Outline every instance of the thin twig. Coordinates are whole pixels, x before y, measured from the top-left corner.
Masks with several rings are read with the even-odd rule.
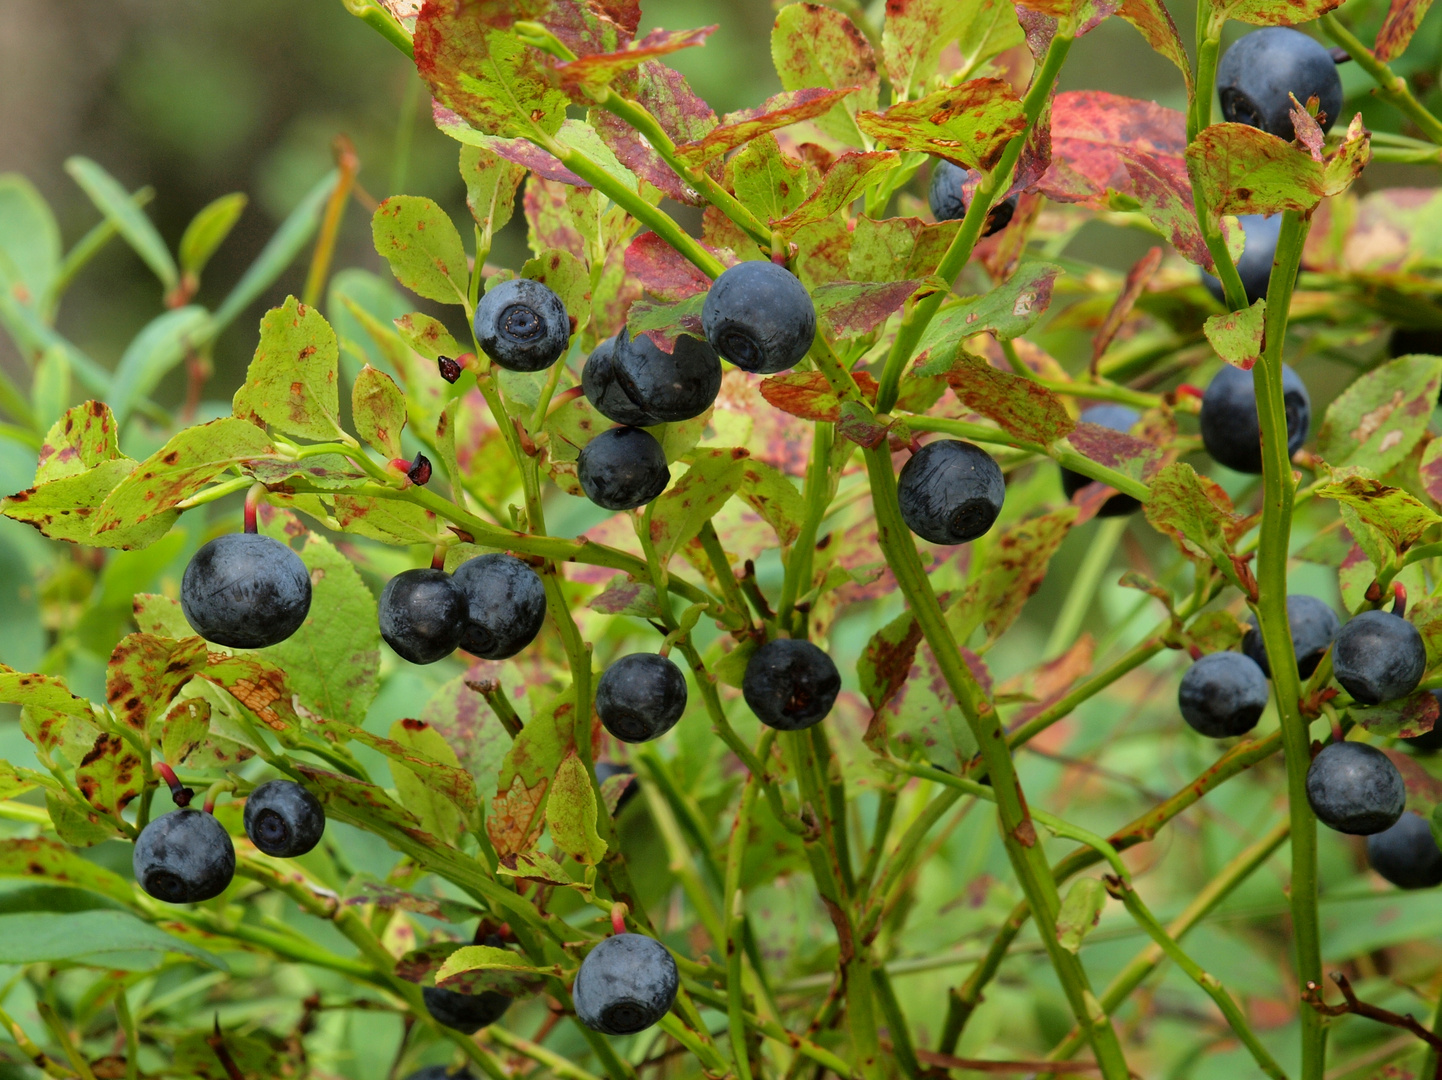
[[[1333,1017],[1351,1013],[1368,1018],[1387,1025],[1404,1029],[1434,1048],[1442,1049],[1442,1037],[1429,1031],[1410,1014],[1399,1014],[1358,999],[1346,976],[1340,972],[1331,972],[1330,977],[1337,985],[1345,1000],[1344,1004],[1332,1006],[1325,1004],[1322,990],[1317,983],[1309,981],[1301,999],[1322,1015]]]

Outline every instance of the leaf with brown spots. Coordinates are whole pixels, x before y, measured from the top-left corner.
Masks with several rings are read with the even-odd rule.
[[[1442,518],[1405,490],[1387,485],[1372,477],[1347,470],[1337,470],[1332,481],[1316,489],[1318,497],[1335,500],[1353,511],[1360,520],[1373,529],[1397,552],[1402,552],[1418,540],[1427,529],[1442,522]],[[1351,527],[1355,537],[1358,528]]]
[[[1171,162],[1185,177],[1186,121],[1182,113],[1145,101],[1099,91],[1069,91],[1057,95],[1053,104],[1051,130],[1052,164],[1038,188],[1050,198],[1064,202],[1091,201],[1103,204],[1109,191],[1133,195],[1127,164],[1129,153]]]
[[[482,910],[467,903],[442,897],[411,892],[374,881],[353,881],[347,888],[347,897],[343,904],[351,907],[372,905],[383,910],[398,910],[412,912],[449,922],[458,923],[471,921],[485,914]]]
[[[1233,583],[1246,592],[1245,582],[1241,581],[1231,559],[1234,544],[1248,527],[1248,521],[1235,514],[1230,498],[1215,481],[1198,475],[1190,465],[1175,461],[1161,470],[1152,480],[1150,497],[1145,506],[1145,514],[1149,525],[1170,537],[1187,558],[1216,565]]]
[[[994,167],[1008,142],[1027,128],[1021,102],[1009,84],[1002,79],[982,78],[945,88],[914,101],[902,102],[883,112],[860,112],[856,119],[860,128],[882,145],[892,149],[922,152],[947,159],[965,168],[987,171]]]
[[[434,975],[435,985],[460,993],[471,994],[498,992],[512,998],[537,992],[544,984],[541,974],[556,974],[555,970],[528,966],[523,957],[506,949],[485,945],[467,945],[450,954]]]
[[[78,763],[100,733],[90,703],[74,695],[59,676],[18,672],[0,664],[0,701],[21,706],[21,728],[35,746],[40,760],[48,766],[57,751],[73,763]]]
[[[1377,59],[1383,62],[1389,62],[1404,52],[1431,6],[1431,0],[1391,0],[1388,12],[1377,34],[1373,50]]]
[[[1329,405],[1318,436],[1317,450],[1331,466],[1362,465],[1381,476],[1403,461],[1425,434],[1442,382],[1442,358],[1424,355],[1402,356],[1361,375]],[[1429,458],[1424,455],[1422,467],[1425,484]]]
[[[274,455],[275,450],[265,432],[248,422],[233,418],[222,418],[180,431],[118,484],[93,517],[92,532],[97,535],[124,528],[138,526],[204,489],[210,482],[235,465]]]
[[[669,354],[674,352],[676,339],[685,334],[703,340],[702,311],[706,296],[705,292],[699,292],[673,303],[658,303],[644,299],[639,300],[631,305],[627,318],[625,332],[633,338],[644,333],[662,351]]]
[[[790,3],[778,11],[771,35],[771,57],[784,90],[795,91],[811,87],[856,88],[853,94],[813,120],[818,128],[844,144],[860,147],[866,142],[854,120],[855,111],[875,108],[878,100],[879,76],[874,50],[858,26],[838,9],[814,3]]]
[[[134,799],[139,796],[143,783],[143,769],[141,759],[129,743],[116,734],[101,734],[75,770],[75,783],[81,794],[96,811],[109,815],[118,815]]]
[[[746,458],[739,492],[746,501],[776,533],[778,539],[783,546],[790,546],[798,538],[805,515],[805,503],[801,492],[790,478],[778,469],[755,458]]]
[[[1433,730],[1439,716],[1438,698],[1429,691],[1421,691],[1405,699],[1373,707],[1355,706],[1347,710],[1350,718],[1377,737],[1409,739]]]
[[[643,62],[633,74],[619,80],[615,87],[618,93],[648,110],[675,144],[699,140],[716,127],[717,118],[710,106],[693,91],[684,76],[659,61]],[[645,139],[621,119],[604,110],[593,110],[589,119],[600,138],[623,165],[671,198],[690,205],[705,205],[705,199],[665,163]]]
[[[901,164],[900,155],[894,152],[876,151],[844,154],[831,163],[826,169],[816,190],[810,194],[800,206],[785,217],[772,223],[773,228],[791,233],[805,226],[823,221],[849,205],[881,176]]]
[[[760,383],[760,393],[770,404],[787,413],[805,420],[836,423],[841,420],[841,398],[833,390],[823,374],[816,371],[783,374],[767,378]],[[853,376],[861,393],[874,403],[878,387],[873,377],[864,372],[857,372]]]
[[[357,433],[388,460],[402,457],[401,436],[407,420],[407,408],[405,398],[393,378],[366,363],[352,386],[352,415]]]
[[[1204,331],[1208,341],[1221,359],[1244,371],[1251,371],[1262,350],[1264,341],[1265,299],[1260,298],[1248,308],[1208,317],[1204,325]]]
[[[1031,330],[1049,308],[1055,279],[1064,271],[1060,266],[1040,261],[1026,264],[1004,284],[983,295],[958,302],[944,308],[933,321],[918,346],[917,374],[942,374],[958,355],[965,339],[984,332],[990,333],[1003,341],[1017,338]]]
[[[246,381],[233,398],[233,412],[237,418],[271,426],[290,435],[322,441],[349,439],[339,424],[338,373],[339,352],[336,335],[319,311],[300,303],[292,295],[281,307],[270,310],[261,321],[260,340],[247,371]]]
[[[876,713],[904,686],[914,664],[917,648],[922,639],[922,631],[913,614],[907,610],[876,631],[867,643],[857,664],[857,669],[861,690]],[[876,745],[875,750],[881,751],[882,747]]]
[[[437,941],[407,952],[396,961],[393,972],[395,976],[406,981],[420,985],[434,985],[434,975],[447,958],[461,947],[461,943],[454,941]]]
[[[417,837],[428,837],[419,828],[415,816],[391,799],[382,788],[362,780],[333,772],[302,762],[296,762],[296,769],[305,779],[307,789],[318,798],[331,816],[363,828],[379,826],[382,833],[387,829],[398,829]],[[439,841],[429,836],[430,841],[440,847]]]
[[[82,889],[116,901],[128,907],[135,903],[135,895],[131,885],[117,874],[75,854],[62,844],[45,838],[0,840],[0,877],[23,878]]]
[[[152,718],[157,718],[186,682],[206,665],[208,658],[207,645],[201,637],[193,636],[178,640],[137,632],[122,639],[113,650],[107,668],[106,686],[107,702],[119,721],[136,732],[145,732]]]
[[[1228,19],[1266,26],[1273,25],[1292,26],[1311,21],[1340,6],[1342,0],[1224,0],[1213,8],[1213,25],[1219,27]]]
[[[66,411],[49,430],[41,446],[35,481],[37,485],[82,473],[98,465],[123,458],[118,446],[118,428],[108,405],[95,401],[88,401]]]
[[[768,99],[756,108],[732,113],[722,117],[720,124],[700,139],[678,145],[675,154],[684,165],[700,166],[763,135],[805,120],[824,115],[851,93],[853,88],[842,89],[810,88],[783,92]]]
[[[434,544],[454,538],[447,526],[431,511],[412,503],[397,499],[339,494],[334,497],[334,515],[339,529],[395,545]]]
[[[460,676],[448,681],[435,692],[420,713],[420,717],[442,736],[455,752],[460,765],[470,773],[480,790],[487,791],[493,788],[512,741],[499,719],[493,714],[482,695],[467,685],[466,677]]]
[[[1258,129],[1235,123],[1214,124],[1201,132],[1185,153],[1192,184],[1203,191],[1215,215],[1270,214],[1286,210],[1310,212],[1326,197],[1335,196],[1346,190],[1370,159],[1370,137],[1358,116],[1347,130],[1339,147],[1323,162],[1316,161],[1302,148]]]
[[[132,608],[133,616],[140,631],[157,636],[179,639],[193,634],[179,601],[171,597],[154,593],[138,593],[133,597]]]
[[[1397,749],[1384,748],[1383,752],[1390,758],[1401,774],[1406,791],[1406,805],[1409,811],[1417,813],[1425,817],[1430,817],[1437,806],[1442,804],[1442,781],[1434,777],[1409,754]]]
[[[613,578],[603,591],[592,598],[587,604],[592,610],[613,615],[622,614],[651,619],[660,619],[661,615],[656,592],[651,584],[634,579],[623,573]]]
[[[961,4],[953,0],[887,0],[882,40],[887,74],[902,98],[931,85],[942,57],[954,42],[958,47],[963,67],[959,74],[969,76],[1008,49],[1022,44],[1022,34],[1013,5],[1005,0],[977,0]],[[956,82],[956,73],[943,73],[953,76],[946,81]]]
[[[113,819],[63,790],[45,790],[45,808],[55,833],[65,844],[80,848],[91,847],[108,840],[119,838],[123,835]]]
[[[702,448],[694,451],[690,468],[672,487],[657,499],[649,512],[651,539],[663,566],[683,544],[699,533],[700,529],[737,492],[743,481],[748,452],[740,448]]]
[[[873,743],[886,732],[895,751],[905,757],[920,756],[934,765],[954,773],[962,770],[977,752],[975,740],[929,646],[923,640],[918,646],[900,687],[880,708],[873,719],[875,731],[867,736]],[[989,690],[990,678],[981,659],[963,648],[962,657],[976,678]],[[897,657],[898,670],[905,657]]]
[[[198,673],[201,677],[223,688],[275,733],[289,733],[301,727],[301,719],[294,707],[292,693],[288,685],[284,671],[256,655],[210,653],[207,665]]]
[[[507,755],[497,780],[497,791],[486,819],[486,830],[500,857],[532,850],[542,830],[545,800],[551,782],[562,760],[576,745],[574,700],[567,696],[552,707],[533,716],[516,738]]]
[[[711,280],[655,233],[645,232],[638,236],[626,249],[624,260],[627,275],[639,281],[646,291],[665,301],[675,302],[708,291]]]
[[[556,65],[553,70],[563,86],[569,90],[578,104],[591,105],[593,91],[603,91],[615,78],[647,61],[684,49],[703,45],[706,39],[718,28],[714,25],[686,31],[670,31],[659,28],[654,29],[641,39],[631,42],[623,49],[613,52],[593,54]]]
[[[49,538],[91,546],[128,550],[147,547],[166,534],[179,515],[178,511],[168,510],[155,514],[136,524],[119,527],[97,536],[91,531],[95,515],[108,497],[136,468],[136,463],[127,457],[103,462],[90,470],[48,482],[7,497],[0,504],[3,515],[32,526]]]
[[[995,642],[1019,617],[1027,601],[1041,586],[1051,560],[1077,519],[1077,510],[1072,506],[1009,524],[994,539],[984,563],[977,566],[975,578],[947,616],[959,641],[967,641],[977,626],[984,628],[988,642]]]
[[[812,288],[812,299],[818,315],[838,338],[857,337],[872,333],[909,300],[924,283],[916,278],[888,282],[857,282],[837,280]]]
[[[392,196],[380,204],[372,217],[372,233],[376,249],[388,262],[395,277],[402,285],[421,296],[440,303],[464,305],[467,301],[469,270],[465,249],[459,233],[448,215],[433,200],[416,196]]]
[[[945,373],[946,380],[959,399],[970,408],[993,420],[1005,431],[1020,440],[1044,446],[1072,432],[1076,425],[1059,399],[1053,393],[1029,378],[998,370],[979,358],[964,354]]]

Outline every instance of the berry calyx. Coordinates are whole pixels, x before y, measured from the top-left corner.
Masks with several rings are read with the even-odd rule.
[[[556,293],[541,282],[518,277],[492,286],[477,305],[473,321],[477,342],[495,364],[510,371],[533,372],[550,368],[564,353],[569,343],[570,323],[564,304]]]

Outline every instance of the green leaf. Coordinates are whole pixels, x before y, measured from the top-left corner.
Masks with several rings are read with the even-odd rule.
[[[567,696],[531,718],[514,740],[497,779],[497,791],[486,819],[487,832],[500,857],[533,850],[542,828],[545,797],[562,760],[575,746],[575,714],[573,697]]]
[[[535,992],[543,984],[538,975],[547,970],[526,965],[524,958],[505,949],[484,945],[469,945],[452,952],[434,973],[434,984],[459,993],[472,994],[493,991],[513,997]]]
[[[1188,557],[1215,563],[1234,584],[1247,591],[1231,559],[1234,544],[1247,525],[1233,512],[1230,500],[1220,486],[1210,479],[1199,476],[1191,466],[1182,462],[1175,462],[1160,470],[1151,483],[1151,496],[1144,507],[1148,523],[1171,538]]]
[[[796,210],[807,197],[806,172],[803,164],[783,154],[774,136],[768,134],[754,140],[728,162],[727,170],[738,200],[763,221],[779,220]]]
[[[1438,699],[1429,691],[1421,691],[1408,698],[1373,707],[1354,706],[1346,710],[1351,719],[1379,738],[1411,738],[1432,730],[1438,719]]]
[[[1442,357],[1420,355],[1399,357],[1362,375],[1329,405],[1318,438],[1318,453],[1334,467],[1357,463],[1381,476],[1403,461],[1426,433],[1442,380]]]
[[[0,963],[15,964],[68,962],[105,969],[146,970],[159,966],[160,956],[151,959],[126,955],[137,953],[178,953],[225,971],[223,962],[210,953],[146,923],[126,912],[102,910],[58,912],[29,912],[0,914]]]
[[[288,434],[323,441],[339,438],[349,441],[340,425],[337,381],[339,353],[335,334],[319,311],[301,303],[292,296],[281,307],[272,309],[262,318],[259,344],[247,370],[246,382],[233,397],[233,412],[237,418],[271,426]]]
[[[1107,900],[1106,888],[1098,878],[1082,877],[1073,882],[1062,902],[1056,922],[1056,932],[1058,941],[1063,948],[1073,953],[1078,952],[1086,936],[1096,927]]]
[[[1005,284],[982,296],[969,299],[944,308],[932,322],[918,346],[917,374],[943,374],[965,339],[979,333],[990,332],[1001,340],[1010,340],[1025,334],[1035,326],[1050,305],[1055,279],[1065,271],[1055,264],[1037,261],[1024,263]]]
[[[573,750],[564,757],[554,777],[547,803],[546,816],[552,839],[560,850],[584,865],[595,866],[603,859],[607,851],[607,845],[597,832],[597,804],[591,779],[579,758]]]
[[[459,157],[460,172],[466,187],[466,202],[477,225],[486,241],[506,225],[512,216],[516,191],[526,174],[526,169],[507,160],[488,148],[478,146],[462,145]]]
[[[180,266],[184,273],[197,280],[211,257],[232,231],[248,202],[248,198],[244,193],[236,192],[219,197],[200,210],[189,223],[181,239],[178,250]]]
[[[1333,481],[1316,489],[1318,497],[1332,499],[1352,509],[1361,521],[1377,531],[1399,553],[1420,538],[1427,528],[1442,522],[1442,518],[1406,491],[1386,485],[1374,478],[1353,472],[1345,474],[1338,470]]]
[[[380,204],[372,217],[372,233],[376,249],[388,262],[395,277],[402,285],[421,296],[442,303],[466,305],[468,298],[469,269],[462,240],[452,221],[433,200],[413,196],[393,196]]]
[[[393,320],[400,338],[412,349],[434,363],[442,356],[454,359],[465,351],[440,321],[428,315],[416,313]]]
[[[31,399],[35,421],[41,425],[52,425],[62,414],[71,398],[71,374],[68,355],[62,348],[47,348],[37,362],[31,392]]]
[[[66,759],[78,763],[100,733],[90,703],[74,695],[61,677],[20,672],[0,665],[0,701],[21,706],[21,729],[34,746],[41,762],[50,767],[57,751]]]
[[[1240,311],[1211,316],[1206,319],[1204,329],[1207,339],[1220,358],[1244,371],[1250,371],[1261,353],[1263,343],[1266,299],[1258,299],[1253,305]]]
[[[860,128],[882,145],[893,149],[918,151],[947,159],[966,168],[989,171],[998,161],[1007,143],[1027,129],[1021,102],[1007,81],[984,77],[943,89],[916,100],[899,103],[884,112],[860,112],[856,118]]]
[[[50,429],[41,447],[35,483],[39,485],[67,477],[81,474],[103,463],[125,459],[118,448],[118,427],[109,407],[102,402],[88,401],[65,412]]]
[[[398,499],[337,494],[333,499],[335,520],[339,529],[397,545],[426,544],[431,546],[453,537],[448,528],[434,513],[415,504]]]
[[[864,35],[848,17],[834,8],[809,3],[791,3],[778,11],[771,35],[771,57],[784,90],[793,91],[809,87],[856,88],[853,94],[813,121],[824,132],[844,144],[861,147],[867,144],[853,117],[858,109],[875,109],[878,100],[879,80],[875,55]]]
[[[797,539],[806,514],[805,500],[792,479],[773,466],[749,456],[744,462],[740,492],[749,505],[774,529],[781,544],[788,547]]]
[[[91,519],[109,495],[137,466],[128,457],[102,463],[82,473],[61,478],[12,495],[0,502],[0,511],[7,517],[30,524],[49,537],[99,547],[130,549],[146,547],[164,535],[179,516],[176,510],[165,511],[135,525],[114,529],[99,536],[92,535]]]
[[[701,448],[694,452],[691,466],[680,480],[654,502],[648,513],[651,540],[663,565],[683,545],[696,536],[706,521],[710,520],[743,484],[749,452],[740,448]]]
[[[882,41],[888,77],[900,96],[908,97],[916,90],[929,85],[938,68],[940,55],[951,42],[958,42],[963,60],[960,76],[970,75],[995,56],[1024,42],[1014,7],[1002,0],[984,0],[963,4],[945,0],[892,0],[887,8]]]
[[[528,261],[521,267],[520,276],[537,281],[545,285],[559,296],[571,321],[571,333],[575,333],[586,326],[590,319],[591,307],[590,271],[582,260],[568,251],[550,248],[536,258]]]
[[[1334,196],[1347,189],[1370,158],[1369,136],[1358,120],[1349,128],[1340,147],[1322,163],[1292,143],[1255,128],[1233,122],[1206,127],[1186,149],[1187,168],[1194,186],[1205,194],[1212,212],[1217,215],[1270,214],[1286,210],[1310,212],[1325,197]]]
[[[402,804],[420,819],[422,827],[443,841],[454,844],[458,841],[465,826],[463,810],[467,813],[476,807],[476,795],[469,775],[460,766],[456,753],[440,734],[422,721],[404,718],[395,722],[390,729],[390,739],[397,746],[414,752],[401,759],[398,755],[391,758],[392,777]]]
[[[846,153],[835,160],[826,170],[817,189],[794,211],[786,217],[773,223],[773,227],[788,231],[794,231],[806,225],[821,222],[850,204],[867,188],[876,183],[879,176],[896,168],[901,162],[901,156],[893,152]]]
[[[63,257],[60,231],[50,207],[32,184],[19,173],[0,174],[0,292],[6,292],[20,303],[33,308],[40,308],[46,301]]]
[[[825,115],[854,91],[849,88],[836,90],[809,88],[774,95],[755,108],[724,115],[720,124],[698,139],[678,144],[675,156],[683,163],[694,167],[704,165],[733,149],[764,137],[774,138],[773,132],[796,123]]]
[[[127,347],[115,371],[110,402],[118,423],[123,425],[135,407],[144,401],[162,380],[190,351],[211,338],[214,330],[209,313],[196,305],[164,312],[146,325]]]
[[[46,809],[57,836],[65,843],[73,847],[91,847],[122,835],[113,820],[64,791],[48,790],[44,793]]]
[[[265,432],[248,421],[232,418],[221,418],[199,426],[183,429],[145,461],[141,463],[111,492],[94,517],[91,531],[97,536],[123,527],[134,528],[199,492],[232,466],[259,457],[272,455],[276,452]]]
[[[23,878],[59,884],[91,892],[128,906],[134,903],[134,893],[131,885],[117,874],[75,854],[62,844],[43,838],[0,840],[0,878]]]
[[[336,773],[302,762],[295,767],[305,780],[305,785],[327,810],[327,814],[374,831],[403,830],[424,836],[414,815],[394,801],[378,786],[356,778]]]
[[[178,284],[179,274],[174,259],[151,221],[133,201],[125,188],[98,164],[84,157],[76,156],[66,160],[65,169],[117,231],[151,269],[168,292]]]
[[[1339,6],[1342,0],[1224,0],[1211,11],[1214,25],[1220,26],[1223,21],[1229,19],[1260,25],[1275,25],[1292,26],[1311,21]]]
[[[393,459],[401,456],[401,435],[407,420],[407,408],[404,396],[390,376],[367,364],[358,375],[352,389],[352,414],[357,433],[386,458]]]

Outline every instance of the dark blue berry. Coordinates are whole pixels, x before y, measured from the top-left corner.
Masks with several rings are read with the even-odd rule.
[[[474,655],[489,660],[506,659],[518,653],[534,640],[544,623],[547,607],[544,585],[535,571],[523,561],[507,554],[485,554],[469,560],[456,569],[452,579],[465,597],[469,614],[459,647]]]
[[[645,333],[632,338],[624,329],[617,339],[611,354],[611,372],[614,383],[643,414],[663,423],[681,422],[698,416],[710,408],[720,390],[722,375],[721,361],[708,343],[688,335],[679,335],[671,354],[664,353]]]
[[[423,987],[424,1003],[432,1018],[441,1025],[470,1035],[499,1019],[508,1010],[512,998],[494,991],[484,991],[478,994],[465,994],[443,988]]]
[[[669,1013],[679,988],[679,975],[674,959],[665,947],[653,939],[641,934],[623,933],[602,941],[583,960],[572,989],[577,1018],[592,1030],[615,1036],[634,1034],[653,1025]]]
[[[1309,678],[1332,643],[1340,627],[1340,620],[1330,605],[1313,596],[1299,594],[1287,596],[1287,608],[1292,642],[1299,676],[1303,679]],[[1256,616],[1249,616],[1250,628],[1242,639],[1242,651],[1254,660],[1269,679],[1272,673]]]
[[[648,653],[636,653],[622,657],[609,666],[599,680],[596,690],[596,711],[607,731],[616,738],[629,743],[645,742],[659,737],[671,729],[684,713],[688,695],[685,678],[678,666],[668,658]]]
[[[1118,404],[1104,404],[1089,408],[1080,413],[1080,422],[1094,424],[1126,434],[1139,421],[1139,415],[1134,409]],[[1123,494],[1117,494],[1107,499],[1097,514],[1101,517],[1124,516],[1139,510],[1142,504],[1134,497]],[[1065,495],[1069,499],[1092,482],[1090,478],[1063,467],[1061,471],[1062,484]]]
[[[1005,496],[1005,482],[1000,469],[992,458],[977,446],[958,440],[938,440],[924,446],[906,462],[899,475],[898,490],[900,510],[906,524],[913,532],[932,543],[954,545],[968,542],[987,533],[999,515]]]
[[[1355,835],[1369,835],[1382,832],[1396,823],[1404,809],[1406,795],[1403,780],[1396,767],[1384,753],[1371,745],[1357,742],[1341,742],[1328,744],[1313,759],[1305,779],[1308,801],[1319,820],[1333,830]]]
[[[936,221],[959,220],[965,216],[968,206],[965,188],[979,181],[980,175],[943,159],[938,159],[933,168],[928,193],[930,209]],[[1013,218],[1019,202],[1018,195],[1013,194],[993,204],[989,211],[982,232],[983,238],[1002,230]]]
[[[305,787],[288,780],[272,780],[258,786],[245,801],[243,820],[247,836],[258,849],[268,855],[287,858],[300,856],[312,850],[319,842],[324,832],[326,821],[322,805]]]
[[[797,639],[777,638],[763,645],[749,658],[742,682],[743,695],[752,712],[766,725],[783,731],[795,731],[811,727],[829,714],[840,691],[841,681],[838,669],[829,655],[811,642]]]
[[[1442,355],[1442,328],[1420,327],[1394,327],[1389,339],[1388,355],[1394,358],[1406,355]]]
[[[202,902],[220,895],[233,879],[236,862],[232,841],[224,829],[211,814],[190,808],[174,810],[151,821],[141,832],[135,843],[132,862],[135,878],[145,892],[157,900],[174,904]]]
[[[404,1080],[475,1080],[474,1076],[465,1066],[455,1071],[444,1065],[430,1065],[417,1070],[408,1075]]]
[[[650,502],[662,493],[669,482],[669,473],[663,447],[650,433],[636,427],[619,427],[600,433],[582,448],[577,464],[578,480],[588,498],[601,507],[615,511],[630,510]]]
[[[1367,855],[1370,866],[1389,883],[1404,889],[1430,888],[1442,883],[1442,856],[1426,819],[1414,813],[1404,812],[1392,827],[1367,837]]]
[[[1318,97],[1321,115],[1317,118],[1324,133],[1331,128],[1343,107],[1343,88],[1330,50],[1300,31],[1277,26],[1254,30],[1231,45],[1217,66],[1216,83],[1223,116],[1227,121],[1258,128],[1290,142],[1296,136],[1291,118],[1292,96],[1305,108],[1310,97]]]
[[[382,636],[396,653],[412,663],[429,664],[446,657],[458,647],[468,624],[468,604],[465,596],[449,574],[436,568],[406,570],[391,579],[382,591],[379,601],[379,625]]]
[[[1236,264],[1248,302],[1253,303],[1266,296],[1280,232],[1281,216],[1240,215],[1237,219],[1245,237],[1243,251]],[[1219,303],[1225,303],[1224,288],[1217,277],[1203,272],[1203,284]]]
[[[654,426],[662,421],[637,405],[625,392],[615,379],[613,360],[616,335],[599,343],[588,357],[583,367],[581,383],[584,395],[596,411],[611,420],[627,426],[643,427]]]
[[[817,330],[816,309],[803,284],[788,270],[771,262],[747,261],[727,269],[711,286],[703,306],[703,331],[714,350],[741,370],[770,375],[792,367],[808,354]]]
[[[224,647],[245,649],[262,648],[286,640],[304,623],[309,611],[313,591],[309,572],[294,551],[278,541],[258,534],[240,533],[218,537],[201,547],[188,563],[181,582],[181,604],[184,615],[197,634]]]
[[[541,282],[519,278],[497,284],[490,288],[477,306],[473,322],[478,343],[494,363],[505,369],[522,372],[540,371],[550,367],[566,352],[570,334],[569,316],[559,296]]]
[[[1261,435],[1252,374],[1225,364],[1216,374],[1204,393],[1199,418],[1201,433],[1205,447],[1214,460],[1238,472],[1256,474],[1262,473]],[[1288,454],[1295,454],[1305,442],[1310,428],[1311,411],[1309,395],[1299,376],[1288,366],[1284,365],[1282,385],[1288,436]]]
[[[1250,731],[1256,724],[1267,704],[1269,693],[1268,683],[1259,666],[1247,656],[1233,652],[1218,652],[1200,657],[1185,674],[1179,687],[1178,704],[1183,717],[1190,726],[1201,734],[1213,738],[1235,737]]]
[[[1365,704],[1377,704],[1407,696],[1415,690],[1426,670],[1426,648],[1420,633],[1409,621],[1389,612],[1374,610],[1361,613],[1350,620],[1337,634],[1333,651],[1333,670],[1335,678],[1354,699]]]

